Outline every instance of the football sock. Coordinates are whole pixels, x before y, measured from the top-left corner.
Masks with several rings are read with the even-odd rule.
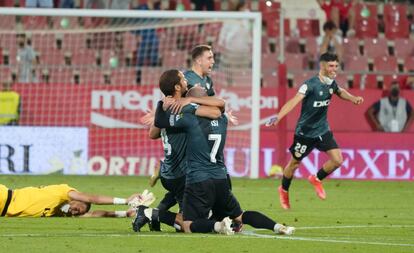
[[[327,177],[330,173],[327,173],[322,167],[317,173],[317,177],[320,181]]]
[[[247,224],[255,228],[261,228],[268,229],[273,231],[274,228],[276,224],[276,222],[275,222],[263,214],[259,212],[255,211],[245,211],[242,215],[242,222],[243,224]]]
[[[193,221],[190,226],[190,228],[191,232],[200,233],[206,233],[213,232],[214,230],[216,221],[212,220],[204,219],[200,219]]]
[[[284,175],[282,178],[282,186],[283,190],[288,191],[292,180],[292,178],[286,178]]]
[[[176,213],[175,213],[168,211],[163,210],[159,210],[159,221],[170,226],[174,226],[175,223]]]

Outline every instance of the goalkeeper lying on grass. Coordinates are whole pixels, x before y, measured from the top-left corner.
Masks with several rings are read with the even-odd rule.
[[[63,217],[68,216],[91,217],[130,217],[135,215],[135,207],[142,204],[148,206],[155,200],[154,195],[145,190],[142,194],[137,193],[133,194],[126,199],[100,195],[94,195],[80,192],[66,184],[52,185],[37,187],[28,187],[12,190],[1,184],[0,185],[0,210],[1,216],[12,217]],[[132,207],[127,211],[110,211],[98,210],[89,212],[91,204],[104,205],[125,205],[129,204]]]

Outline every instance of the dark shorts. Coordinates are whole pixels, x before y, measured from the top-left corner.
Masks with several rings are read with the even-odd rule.
[[[169,196],[173,196],[176,202],[179,204],[180,210],[182,210],[182,205],[184,193],[186,177],[184,176],[176,179],[168,179],[161,177],[160,178],[161,182],[163,186],[170,194],[166,195],[167,199],[168,197]],[[171,198],[170,201],[174,201]]]
[[[185,189],[183,203],[183,212],[184,220],[193,221],[199,219],[207,219],[211,209],[218,217],[226,217],[235,218],[242,214],[242,211],[239,203],[229,188],[228,179],[209,179],[204,181],[187,185]]]
[[[331,131],[328,132],[319,137],[313,138],[309,138],[296,135],[295,134],[293,143],[289,149],[293,157],[297,160],[301,160],[308,155],[315,148],[321,151],[326,152],[326,151],[338,148],[338,146],[335,140]]]

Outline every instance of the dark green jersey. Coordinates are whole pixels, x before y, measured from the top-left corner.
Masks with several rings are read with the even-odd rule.
[[[300,87],[298,92],[305,96],[302,102],[301,113],[296,127],[295,134],[301,136],[312,138],[320,136],[330,130],[327,120],[327,113],[331,98],[334,93],[338,95],[339,89],[336,81],[329,85],[321,82],[318,76],[309,79]]]
[[[205,76],[204,78],[195,73],[193,70],[187,70],[184,74],[185,77],[188,83],[188,89],[189,89],[197,84],[206,89],[208,97],[209,96],[214,96],[215,94],[215,92],[213,86],[213,82],[210,76]]]
[[[171,114],[169,117],[169,124],[174,127],[183,128],[187,134],[187,164],[186,183],[195,183],[207,180],[208,179],[225,179],[227,174],[227,170],[224,163],[224,152],[223,152],[225,144],[227,127],[227,119],[223,114],[218,120],[212,120],[205,118],[196,116],[194,113],[188,112],[183,112],[177,115]],[[186,106],[197,107],[197,105],[192,104]]]
[[[165,158],[161,167],[160,173],[162,177],[169,179],[175,179],[184,176],[186,172],[187,168],[186,151],[187,141],[187,137],[186,133],[183,129],[177,128],[167,127],[169,128],[161,128],[161,135]],[[182,112],[190,113],[194,113],[195,109],[194,107],[185,107]],[[158,111],[161,108],[157,108]]]

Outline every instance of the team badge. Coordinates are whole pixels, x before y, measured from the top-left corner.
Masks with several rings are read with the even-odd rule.
[[[331,88],[330,87],[329,92],[332,96],[333,92],[333,89]]]
[[[321,97],[323,95],[323,91],[320,91],[319,94]]]
[[[295,152],[295,156],[299,158],[300,156],[301,158],[302,154],[298,152]]]
[[[206,83],[206,88],[209,89],[211,88],[210,83]]]

